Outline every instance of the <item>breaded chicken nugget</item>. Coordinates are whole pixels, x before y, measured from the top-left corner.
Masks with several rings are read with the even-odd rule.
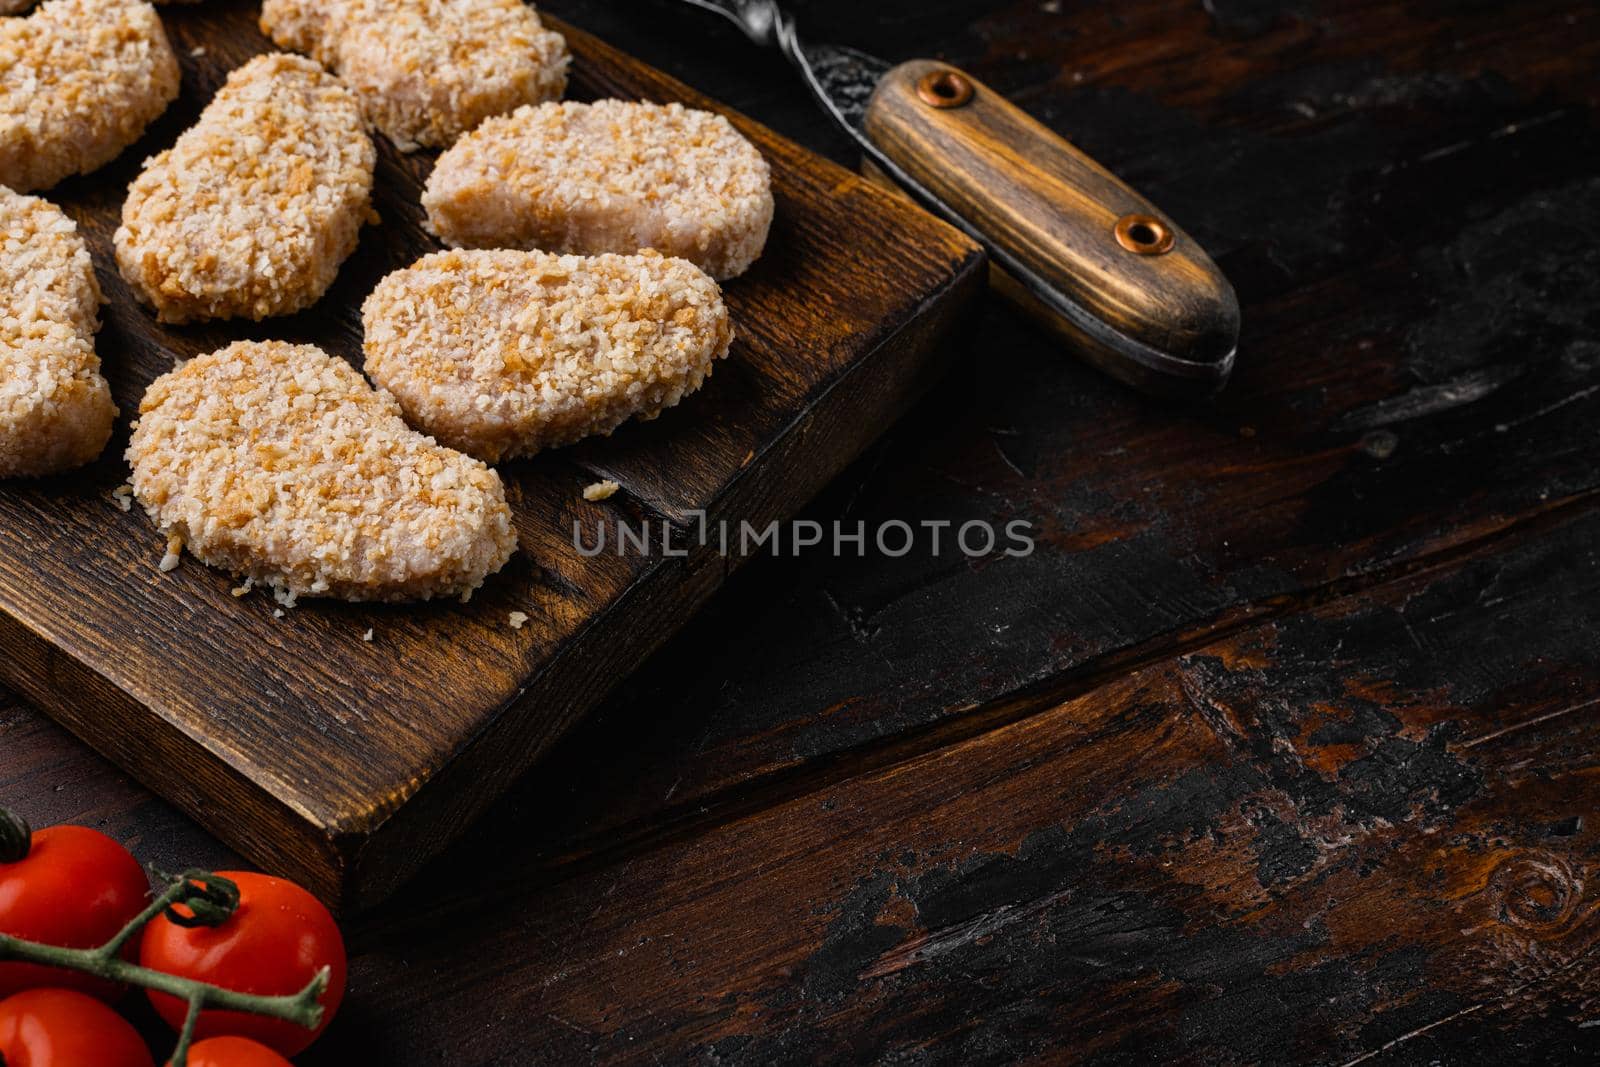
[[[0,15],[11,15],[24,13],[38,4],[41,0],[0,0]],[[204,0],[149,0],[157,6],[197,4]]]
[[[501,479],[492,469],[407,427],[393,398],[372,388],[352,366],[313,347],[276,342],[240,342],[188,362],[157,379],[147,390],[127,453],[134,492],[162,533],[180,540],[198,559],[273,587],[282,598],[319,594],[351,600],[397,601],[469,594],[506,563],[517,545]]]
[[[585,254],[634,252],[648,248],[694,263],[720,280],[741,275],[762,252],[774,211],[769,168],[759,151],[722,116],[682,107],[606,100],[590,104],[568,102],[521,108],[511,115],[489,120],[442,155],[427,184],[423,199],[431,228],[447,243],[459,247],[516,247]]]
[[[535,11],[521,0],[263,0],[261,27],[280,47],[305,52],[335,72],[358,93],[370,120],[403,151],[447,146],[489,116],[505,113],[519,106],[559,98],[565,88],[570,57],[563,37],[543,27]]]
[[[91,172],[110,161],[136,140],[179,93],[179,68],[156,11],[142,0],[48,0],[28,17],[0,19],[0,183],[20,191],[48,188],[69,175]]]
[[[116,412],[93,345],[101,297],[87,249],[72,221],[48,202],[0,187],[0,477],[40,475],[79,466],[98,457],[108,440]]]
[[[115,241],[117,264],[133,291],[167,322],[243,317],[255,320],[299,311],[320,299],[355,246],[361,225],[369,217],[375,153],[353,94],[309,59],[278,53],[258,56],[233,72],[197,121],[169,150],[152,158],[130,188]]]
[[[654,255],[583,257],[507,250],[434,253],[382,280],[363,306],[366,369],[375,382],[395,395],[411,420],[443,441],[491,462],[610,432],[628,418],[651,419],[700,387],[716,361],[727,355],[733,332],[717,283],[689,262]]]

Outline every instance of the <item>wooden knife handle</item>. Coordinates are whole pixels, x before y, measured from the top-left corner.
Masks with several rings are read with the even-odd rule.
[[[998,288],[1068,340],[1084,358],[1117,378],[1150,392],[1200,396],[1223,386],[1232,368],[1239,327],[1239,308],[1232,286],[1200,246],[1145,199],[1078,149],[971,76],[938,61],[915,60],[896,67],[881,81],[865,112],[866,135],[886,158],[960,217],[962,225],[992,249]]]

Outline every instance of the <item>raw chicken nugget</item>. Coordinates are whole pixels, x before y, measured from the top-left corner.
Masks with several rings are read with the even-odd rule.
[[[446,242],[457,247],[512,247],[576,253],[631,253],[647,248],[688,260],[721,280],[741,275],[762,252],[773,215],[769,168],[759,151],[722,116],[683,107],[605,100],[590,104],[568,102],[523,108],[510,115],[489,120],[442,155],[427,184],[423,199],[431,228]]]
[[[99,456],[109,437],[116,412],[93,345],[101,298],[89,254],[73,222],[48,202],[0,187],[0,342],[0,477],[40,475],[79,466]]]
[[[0,183],[20,192],[47,188],[73,174],[86,174],[106,164],[131,145],[179,93],[179,68],[156,11],[142,0],[48,0],[28,17],[0,19]]]
[[[260,26],[280,47],[305,52],[335,72],[359,94],[369,119],[403,151],[447,146],[491,115],[503,114],[519,106],[559,98],[565,88],[570,57],[563,37],[543,27],[535,11],[520,0],[263,0]]]
[[[733,332],[717,283],[690,263],[653,254],[585,257],[507,250],[438,252],[384,278],[363,305],[366,369],[375,382],[395,395],[411,420],[445,442],[491,462],[609,432],[629,418],[651,419],[701,386],[716,361],[727,355]]]
[[[155,308],[161,320],[172,323],[237,317],[256,320],[295,312],[315,303],[332,283],[341,264],[356,247],[360,228],[369,217],[375,153],[353,94],[311,60],[279,53],[257,56],[233,72],[197,121],[169,150],[152,158],[131,186],[114,240],[118,267],[137,296]]]
[[[0,15],[11,15],[24,13],[35,5],[39,0],[0,0]],[[156,6],[169,5],[181,5],[198,3],[202,0],[151,0]]]
[[[163,533],[180,539],[197,558],[272,587],[284,598],[321,594],[351,600],[396,601],[469,594],[507,561],[517,545],[502,484],[494,470],[407,427],[393,398],[373,389],[351,365],[312,346],[246,341],[189,361],[151,383],[127,452],[134,494]]]

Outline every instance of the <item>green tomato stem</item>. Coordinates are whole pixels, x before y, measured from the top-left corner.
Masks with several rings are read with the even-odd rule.
[[[216,894],[208,886],[208,879],[231,888],[231,884],[204,871],[187,871],[171,879],[166,889],[104,945],[86,950],[42,944],[0,933],[0,960],[16,960],[75,971],[120,984],[132,985],[173,996],[190,1004],[189,1023],[205,1008],[246,1013],[281,1020],[309,1029],[318,1027],[325,1011],[318,1001],[330,981],[330,969],[325,967],[298,993],[270,996],[245,993],[135,965],[121,958],[121,950],[149,921],[175,904],[193,905],[196,916],[204,915],[203,925],[220,925],[227,917],[216,905]]]
[[[327,987],[330,971],[325,967],[299,993],[270,996],[244,993],[131,964],[119,957],[104,958],[98,949],[70,949],[42,944],[0,934],[0,959],[35,963],[88,974],[112,982],[137,986],[188,1001],[198,994],[207,1008],[248,1013],[283,1020],[311,1030],[320,1024],[324,1010],[317,1000]]]
[[[31,848],[31,829],[28,823],[21,815],[6,808],[0,806],[0,863],[17,863],[27,858]]]
[[[161,912],[185,896],[187,879],[172,881],[162,893],[153,898],[152,902],[103,945],[94,950],[95,954],[107,960],[119,957],[124,946]]]
[[[189,1050],[193,1040],[198,1020],[203,1007],[203,1001],[200,995],[191,997],[179,1039],[170,1060],[170,1067],[187,1067]]]

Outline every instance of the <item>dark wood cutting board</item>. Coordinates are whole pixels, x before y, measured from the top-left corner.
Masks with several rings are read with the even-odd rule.
[[[142,511],[122,512],[111,491],[126,480],[127,423],[148,383],[174,363],[242,337],[306,340],[360,363],[359,303],[380,277],[438,246],[423,230],[418,197],[434,156],[400,156],[381,138],[376,200],[382,224],[369,227],[331,292],[310,312],[264,323],[163,328],[133,300],[113,267],[110,243],[126,188],[142,162],[189,126],[230,69],[271,46],[256,29],[257,3],[217,1],[161,10],[183,69],[183,95],[140,143],[109,167],[44,193],[74,216],[90,242],[108,302],[97,345],[124,416],[104,458],[88,471],[39,482],[0,483],[0,678],[266,869],[298,878],[336,906],[357,907],[382,898],[445,844],[707,598],[739,561],[696,547],[686,557],[583,555],[573,545],[573,521],[669,524],[678,546],[693,542],[698,512],[758,527],[793,513],[872,440],[934,376],[939,340],[983,281],[981,252],[963,236],[845,170],[736,115],[731,116],[771,161],[779,211],[765,256],[748,275],[725,286],[739,338],[704,390],[655,422],[502,468],[522,550],[470,603],[374,608],[308,600],[279,619],[269,595],[230,596],[234,580],[189,558],[171,574],[157,571],[164,544]],[[716,106],[670,78],[562,24],[575,52],[573,98],[612,96]],[[606,477],[623,487],[610,501],[586,503],[582,488]],[[520,631],[507,622],[516,610],[530,617]]]

